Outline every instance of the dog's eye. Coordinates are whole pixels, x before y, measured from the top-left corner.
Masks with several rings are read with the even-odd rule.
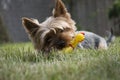
[[[65,28],[64,31],[66,32],[72,30],[69,28]]]
[[[64,30],[60,30],[61,34]]]

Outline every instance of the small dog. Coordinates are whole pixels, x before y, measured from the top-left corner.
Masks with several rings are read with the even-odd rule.
[[[82,42],[78,44],[78,47],[82,48],[83,50],[83,48],[88,49],[106,49],[104,50],[108,49],[109,43],[110,45],[111,41],[112,43],[115,38],[114,34],[113,36],[113,32],[112,28],[110,33],[109,31],[109,35],[107,40],[104,38],[92,32],[84,31],[79,31],[75,33],[77,33],[81,32],[85,33],[85,40]]]
[[[68,12],[64,4],[61,0],[56,0],[55,10],[54,8],[53,11],[53,15],[48,18],[48,19],[41,23],[39,23],[37,19],[32,19],[24,17],[22,18],[22,22],[25,29],[25,30],[29,36],[29,37],[33,43],[35,48],[38,52],[43,52],[48,53],[52,51],[52,49],[57,50],[61,50],[66,47],[69,46],[70,41],[74,38],[75,33],[76,29],[74,20],[71,19],[71,15]]]

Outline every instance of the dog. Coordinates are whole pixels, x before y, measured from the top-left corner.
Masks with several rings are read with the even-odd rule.
[[[111,27],[111,31],[109,33],[108,39],[107,40],[104,38],[92,32],[86,31],[78,31],[75,33],[83,32],[85,35],[85,40],[77,45],[79,46],[78,47],[82,49],[102,49],[107,50],[111,42],[113,42],[115,38],[115,36],[114,36],[112,28]]]
[[[76,24],[74,20],[70,18],[72,17],[71,16],[70,14],[67,10],[64,4],[61,0],[56,0],[56,4],[54,9],[53,10],[53,14],[43,22],[41,23],[36,19],[24,17],[22,19],[22,23],[25,30],[29,36],[30,39],[34,45],[35,48],[38,52],[49,53],[53,50],[61,50],[66,47],[69,46],[70,41],[73,39],[75,34],[76,28],[75,24]]]

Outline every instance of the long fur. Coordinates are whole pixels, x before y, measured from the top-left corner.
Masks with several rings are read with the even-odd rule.
[[[79,31],[75,33],[84,32],[85,34],[85,40],[81,43],[78,44],[79,47],[83,49],[83,48],[88,49],[102,49],[107,50],[109,46],[109,45],[113,40],[115,37],[113,34],[112,28],[110,33],[109,31],[109,35],[107,40],[104,38],[92,32],[84,31]]]
[[[68,12],[64,4],[61,0],[56,0],[55,10],[54,8],[53,11],[53,15],[48,18],[48,19],[41,23],[36,19],[32,19],[24,17],[22,18],[22,22],[24,26],[25,30],[29,36],[29,37],[33,43],[35,48],[38,52],[41,51],[47,53],[49,53],[52,49],[59,50],[63,49],[63,48],[68,46],[73,37],[74,37],[76,29],[75,24],[75,22],[71,19],[71,15]]]

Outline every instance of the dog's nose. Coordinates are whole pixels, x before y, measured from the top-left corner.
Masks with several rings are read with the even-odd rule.
[[[66,45],[65,41],[61,41],[57,42],[57,45],[60,47],[65,47],[65,43]]]
[[[60,41],[60,45],[59,43],[60,46],[65,46],[65,41]]]

